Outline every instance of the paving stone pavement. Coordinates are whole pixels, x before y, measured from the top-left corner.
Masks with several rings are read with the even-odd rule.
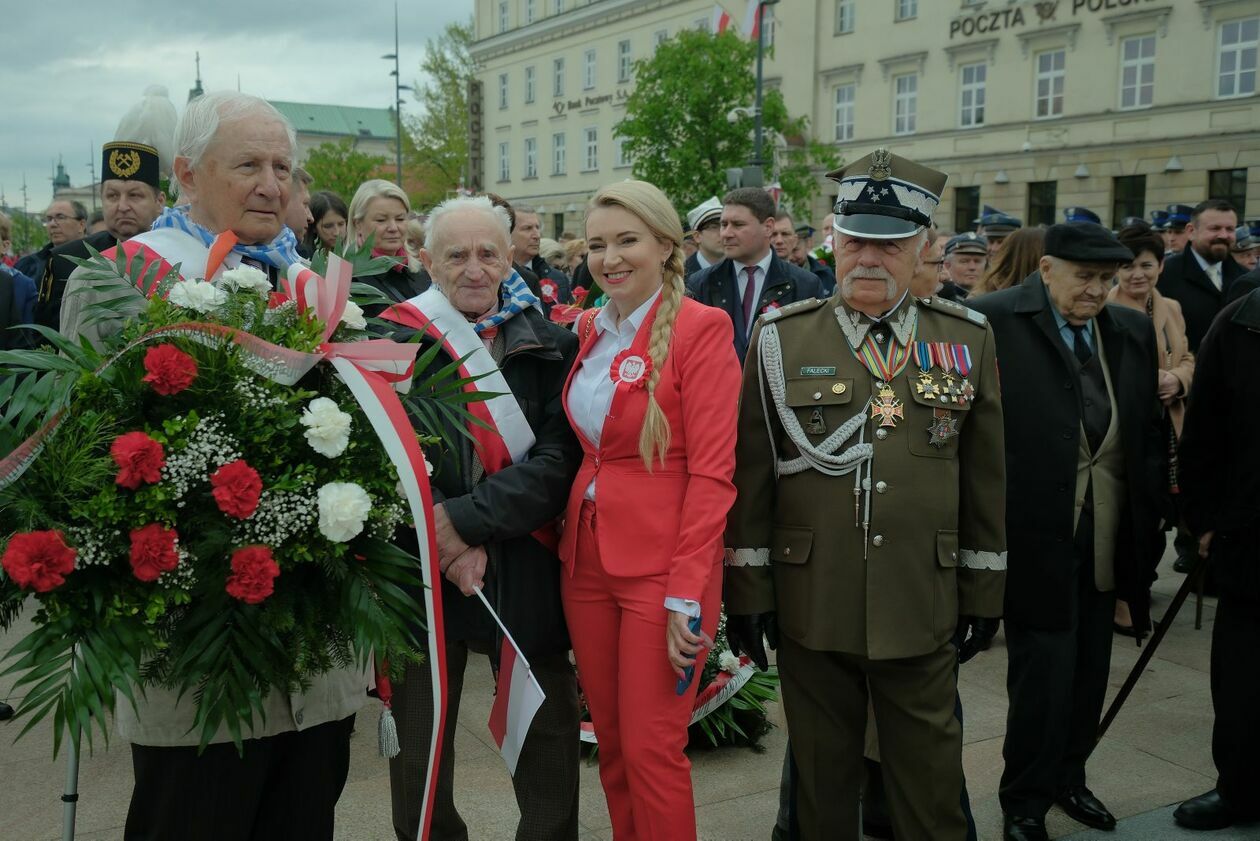
[[[1206,599],[1202,631],[1193,629],[1193,599],[1186,605],[1121,714],[1091,760],[1088,780],[1096,793],[1122,821],[1116,833],[1090,833],[1055,809],[1047,818],[1051,837],[1079,840],[1260,839],[1260,825],[1215,833],[1189,833],[1175,829],[1170,815],[1173,804],[1212,788],[1215,776],[1210,753],[1212,715],[1208,679],[1210,635],[1216,602]],[[696,750],[691,754],[700,841],[767,841],[777,807],[779,775],[786,736],[780,726],[767,736],[761,754],[746,749]],[[456,744],[456,799],[476,841],[510,841],[518,815],[507,773],[486,728],[493,684],[484,658],[470,661]],[[0,724],[0,841],[54,841],[61,838],[61,795],[65,774],[65,759],[51,760],[51,726],[43,722],[17,743],[12,742],[21,724]],[[1001,839],[1001,814],[996,795],[1006,711],[1004,638],[999,635],[991,649],[963,667],[959,683],[966,715],[964,763],[980,839]],[[376,754],[375,727],[380,705],[368,701],[360,714],[346,788],[338,805],[337,841],[392,841],[387,766]],[[93,753],[83,752],[77,838],[86,841],[120,838],[131,787],[130,757],[125,743],[102,744],[98,736]],[[607,811],[595,766],[582,767],[580,815],[582,841],[612,838]],[[1118,689],[1140,653],[1130,638],[1115,638],[1110,693]],[[1161,616],[1183,577],[1171,571],[1171,554],[1165,557],[1155,589],[1154,613]],[[7,651],[26,627],[21,622],[6,635],[0,635],[0,652]],[[12,678],[1,678],[0,699],[19,700],[9,695]],[[781,712],[774,707],[771,720],[781,725]]]

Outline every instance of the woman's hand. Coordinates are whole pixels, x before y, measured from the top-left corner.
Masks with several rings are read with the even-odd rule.
[[[1181,383],[1179,379],[1167,370],[1160,370],[1158,376],[1158,397],[1167,405],[1177,398],[1181,390]]]
[[[688,627],[691,617],[677,611],[668,611],[666,637],[668,658],[679,680],[685,679],[684,668],[695,664],[697,654],[703,649],[711,649],[714,643],[702,629],[699,635],[692,633]]]

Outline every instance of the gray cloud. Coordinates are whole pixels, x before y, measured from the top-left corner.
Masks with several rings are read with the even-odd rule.
[[[30,211],[42,210],[51,198],[51,173],[60,154],[75,187],[89,182],[89,159],[99,168],[99,146],[112,138],[119,119],[153,83],[165,86],[180,111],[195,77],[194,54],[199,51],[205,90],[228,89],[241,89],[270,99],[374,107],[390,107],[393,97],[390,63],[378,57],[393,50],[393,2],[384,1],[308,0],[298,5],[260,0],[216,0],[207,4],[157,3],[147,0],[114,0],[110,3],[26,4],[21,15],[6,16],[0,89],[0,191],[8,205],[22,206],[21,185],[25,173]],[[470,19],[474,0],[402,0],[398,8],[403,82],[416,82],[426,40],[437,36],[449,22]]]

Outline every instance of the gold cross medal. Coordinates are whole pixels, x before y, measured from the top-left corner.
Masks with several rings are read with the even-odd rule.
[[[934,400],[941,395],[941,388],[935,382],[932,373],[923,369],[918,376],[918,382],[914,384],[918,394],[929,400]]]
[[[943,448],[949,439],[958,436],[958,422],[949,409],[933,409],[934,419],[927,429],[930,437],[928,443],[938,449]]]
[[[880,382],[877,398],[872,398],[871,405],[871,420],[879,419],[879,426],[895,428],[898,420],[904,419],[904,413],[901,401],[895,397],[895,393],[889,384]]]

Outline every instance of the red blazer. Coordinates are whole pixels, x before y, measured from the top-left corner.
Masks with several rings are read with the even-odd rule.
[[[740,365],[734,351],[732,322],[723,311],[684,298],[674,326],[671,345],[654,395],[670,424],[671,440],[663,468],[657,459],[649,473],[639,455],[639,436],[647,405],[647,389],[618,384],[597,448],[578,431],[585,455],[569,495],[559,557],[571,574],[580,512],[587,486],[596,477],[597,538],[603,564],[610,573],[621,576],[669,574],[666,596],[699,601],[715,566],[719,566],[723,557],[725,520],[737,494],[733,482],[737,413],[741,379]],[[564,392],[566,413],[572,379],[598,336],[592,328],[582,342]],[[651,317],[639,329],[650,330]]]

